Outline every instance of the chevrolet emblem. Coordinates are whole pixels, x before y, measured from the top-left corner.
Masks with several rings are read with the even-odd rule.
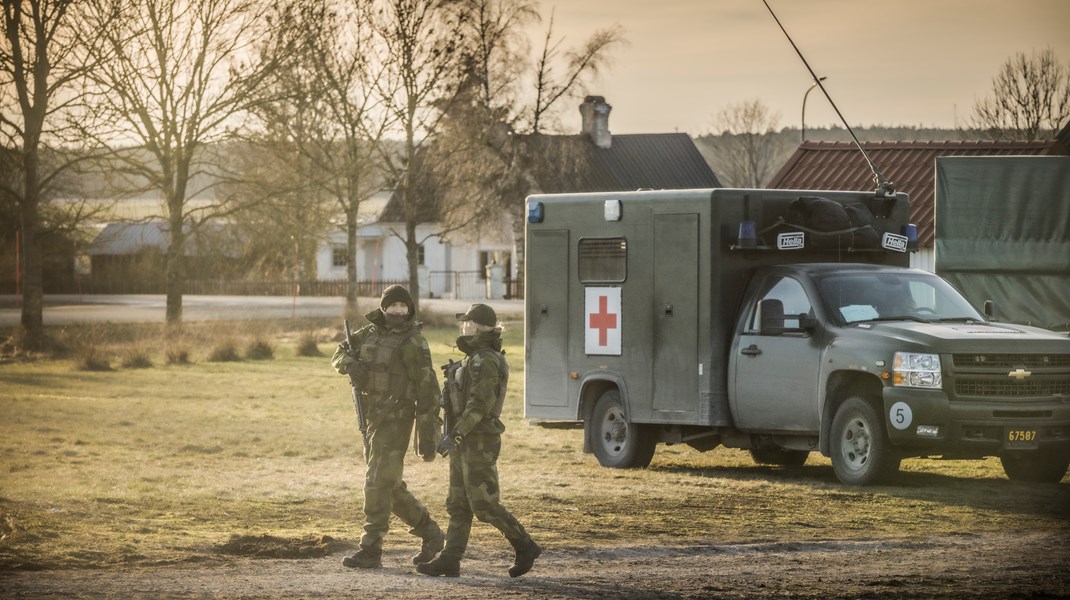
[[[1022,368],[1018,368],[1008,373],[1008,376],[1014,378],[1019,381],[1021,381],[1028,377],[1032,374],[1031,371],[1026,370]]]

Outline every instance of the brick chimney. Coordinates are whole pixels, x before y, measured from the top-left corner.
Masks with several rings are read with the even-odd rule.
[[[608,125],[609,114],[612,108],[602,96],[587,96],[580,106],[580,110],[582,118],[582,133],[587,134],[597,147],[607,149],[611,147],[611,135]]]

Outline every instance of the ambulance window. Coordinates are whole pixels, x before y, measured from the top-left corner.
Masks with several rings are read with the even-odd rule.
[[[761,317],[760,310],[760,300],[775,299],[782,301],[785,318],[784,323],[785,329],[800,329],[799,314],[812,314],[812,305],[804,289],[799,281],[788,277],[772,276],[766,280],[763,293],[754,308],[747,326],[749,332],[758,332]]]
[[[578,241],[578,266],[579,278],[582,283],[621,282],[625,281],[627,268],[627,241],[623,238],[585,238]]]

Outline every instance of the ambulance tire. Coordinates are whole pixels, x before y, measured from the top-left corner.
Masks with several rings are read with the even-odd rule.
[[[891,444],[884,429],[881,414],[875,407],[877,403],[860,396],[853,396],[844,401],[837,410],[831,426],[831,461],[837,478],[845,484],[864,486],[886,482],[898,472],[902,457]]]
[[[1070,449],[1063,447],[1000,455],[1000,459],[1005,473],[1010,480],[1037,483],[1057,483],[1062,480],[1070,466]]]
[[[591,447],[600,464],[610,468],[646,468],[650,463],[655,450],[656,440],[647,427],[627,422],[618,390],[612,389],[603,393],[596,403],[588,424]]]

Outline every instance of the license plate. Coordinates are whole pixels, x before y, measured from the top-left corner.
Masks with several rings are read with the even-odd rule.
[[[1006,448],[1027,449],[1033,449],[1038,447],[1038,431],[1035,429],[1010,428],[1005,430],[1004,444]]]

